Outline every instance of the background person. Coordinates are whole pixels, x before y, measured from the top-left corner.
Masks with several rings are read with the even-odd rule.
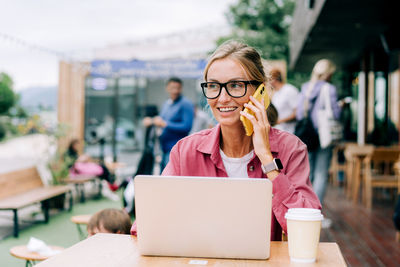
[[[89,237],[97,233],[106,233],[125,234],[129,234],[131,226],[131,220],[129,216],[125,211],[119,209],[110,208],[104,209],[94,214],[90,219],[87,227],[88,235]]]
[[[212,119],[209,114],[205,111],[203,109],[200,105],[197,105],[195,108],[195,116],[193,122],[192,128],[191,129],[190,134],[198,132],[202,130],[212,128],[214,125],[214,123]]]
[[[71,176],[78,175],[90,175],[97,176],[103,179],[112,184],[112,178],[108,169],[104,164],[95,162],[89,155],[85,154],[79,154],[79,148],[80,140],[76,139],[71,140],[67,150],[64,155],[64,160],[67,164],[70,169]]]
[[[311,90],[308,97],[310,114],[313,126],[318,131],[317,113],[323,106],[324,100],[320,96],[321,88],[325,85],[329,85],[329,91],[330,101],[334,117],[338,119],[340,115],[340,108],[338,104],[336,87],[329,82],[336,69],[335,65],[330,60],[324,59],[320,59],[315,65],[312,72],[310,81],[302,85],[302,88],[299,99],[296,116],[299,121],[304,117],[304,101],[307,94],[307,90]],[[310,172],[310,177],[314,189],[321,203],[323,203],[327,185],[328,175],[332,154],[332,146],[324,148],[319,147],[309,152]],[[325,225],[330,226],[330,220],[325,220]]]
[[[286,131],[293,134],[295,129],[296,123],[296,111],[298,100],[299,90],[292,85],[283,82],[281,71],[277,69],[272,69],[270,72],[271,81],[272,89],[272,96],[271,101],[275,107],[278,113],[278,119],[276,125],[273,127],[280,130]]]
[[[182,95],[182,80],[176,77],[172,77],[167,81],[166,90],[169,95],[169,99],[164,104],[161,111],[160,116],[153,118],[148,117],[144,118],[143,123],[146,126],[154,125],[162,128],[163,130],[160,138],[160,142],[163,154],[160,166],[160,171],[162,171],[168,162],[170,151],[177,141],[189,134],[192,126],[194,115],[194,107],[190,100],[189,100]]]
[[[213,128],[193,134],[179,141],[172,150],[170,156],[170,161],[164,170],[162,175],[228,177],[266,178],[271,180],[273,184],[272,214],[273,222],[271,226],[271,240],[281,240],[282,230],[287,231],[285,214],[289,208],[301,207],[321,209],[320,203],[311,186],[309,179],[309,166],[306,146],[294,135],[270,127],[263,101],[260,103],[251,96],[262,82],[270,86],[265,76],[260,56],[255,49],[244,44],[234,41],[228,41],[220,46],[211,57],[204,71],[204,78],[206,82],[201,84],[205,96],[218,124]],[[247,136],[239,115],[244,115],[253,123],[254,132],[252,136]],[[274,169],[272,162],[279,159],[283,165],[282,169]],[[255,112],[255,116],[245,115],[243,110],[246,106]],[[133,235],[136,230],[135,223],[130,231]],[[254,104],[247,104],[250,99]]]

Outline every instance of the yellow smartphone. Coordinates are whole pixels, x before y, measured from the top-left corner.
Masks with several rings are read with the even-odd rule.
[[[270,103],[270,99],[267,91],[263,83],[257,88],[257,89],[253,95],[253,97],[257,99],[259,102],[263,98],[264,98],[264,102],[265,110],[267,109]],[[253,133],[253,126],[251,122],[245,116],[241,115],[240,118],[245,129],[246,133],[247,136],[251,136]],[[251,110],[245,107],[244,111],[254,116],[254,112]],[[252,102],[250,101],[247,103],[249,104]]]

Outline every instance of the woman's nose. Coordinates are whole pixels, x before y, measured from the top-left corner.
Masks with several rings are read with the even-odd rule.
[[[224,88],[221,88],[221,92],[219,98],[218,96],[218,100],[222,102],[224,101],[228,101],[232,98],[231,97],[228,93],[226,87],[222,87]]]

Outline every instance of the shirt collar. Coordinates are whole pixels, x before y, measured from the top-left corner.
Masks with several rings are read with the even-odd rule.
[[[180,95],[174,100],[173,101],[170,97],[168,100],[168,103],[171,104],[176,103],[180,101],[182,97],[182,95]]]
[[[204,136],[197,148],[197,150],[203,153],[212,155],[212,157],[217,154],[219,154],[219,150],[220,138],[220,124],[217,124],[217,126],[211,129],[211,131],[209,135]],[[270,128],[270,134],[269,138],[270,142],[270,148],[272,153],[278,153],[278,149],[277,136],[279,133],[279,131],[273,128]]]
[[[219,151],[220,130],[220,124],[216,124],[218,125],[213,128],[212,128],[209,135],[204,135],[200,143],[197,148],[197,150],[203,153],[212,155],[216,153],[215,152]]]
[[[277,142],[279,131],[276,129],[271,127],[270,130],[269,138],[270,144],[270,148],[272,153],[278,153],[278,142]]]

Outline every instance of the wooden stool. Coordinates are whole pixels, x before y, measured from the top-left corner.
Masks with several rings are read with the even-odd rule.
[[[50,256],[46,256],[38,254],[39,253],[29,251],[26,245],[22,245],[20,246],[16,246],[11,248],[10,250],[10,254],[15,257],[21,259],[26,260],[26,267],[34,265],[36,261],[41,261],[46,260]],[[50,245],[51,249],[61,251],[65,249],[63,247],[55,246],[51,246]]]
[[[331,178],[331,180],[330,180],[334,186],[339,186],[338,173],[341,170],[344,174],[346,170],[346,163],[340,163],[339,160],[339,154],[343,152],[346,146],[346,143],[339,143],[333,148],[332,155],[331,163],[329,171],[329,178]]]
[[[76,215],[71,217],[71,222],[75,223],[77,227],[80,240],[86,239],[87,235],[86,231],[83,231],[81,227],[81,225],[87,225],[92,215],[88,214],[84,215]]]

